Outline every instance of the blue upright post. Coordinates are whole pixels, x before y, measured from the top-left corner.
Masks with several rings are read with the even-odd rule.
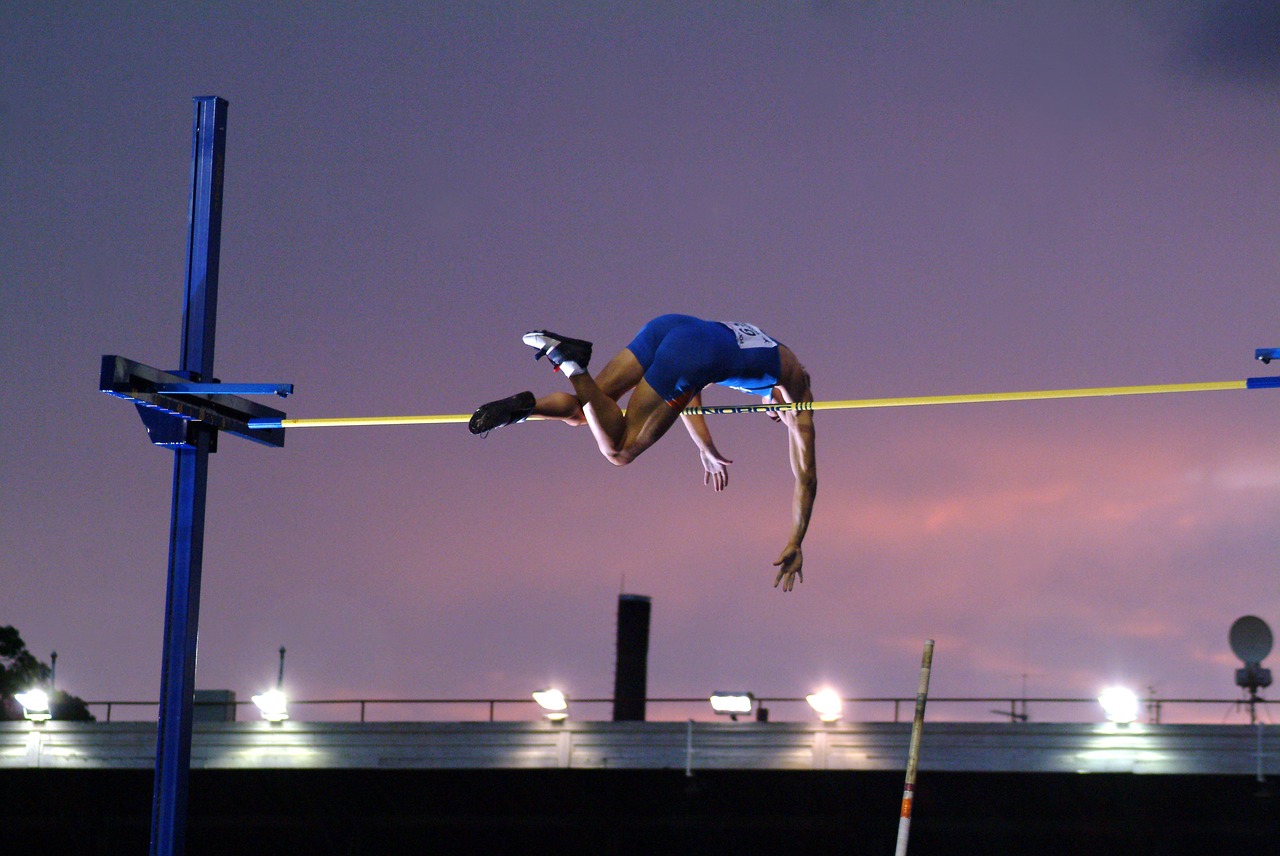
[[[184,853],[200,589],[208,466],[216,431],[196,421],[188,424],[187,444],[175,449],[173,499],[161,693],[152,820],[151,856],[175,856]],[[213,369],[227,102],[217,97],[195,98],[192,169],[181,374],[193,382],[213,383]]]

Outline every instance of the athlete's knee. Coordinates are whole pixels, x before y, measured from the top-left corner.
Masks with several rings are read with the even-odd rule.
[[[607,461],[615,466],[620,467],[625,466],[632,462],[639,454],[639,450],[634,450],[628,447],[615,450],[601,450]]]
[[[603,453],[606,460],[611,464],[617,467],[626,466],[634,459],[619,452],[610,451]]]

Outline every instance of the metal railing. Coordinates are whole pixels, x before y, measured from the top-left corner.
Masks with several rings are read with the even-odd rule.
[[[386,708],[409,713],[425,708],[435,714],[425,718],[490,722],[536,718],[541,711],[531,698],[365,698],[289,700],[294,719],[305,721],[344,721],[373,722],[408,721],[406,716],[385,715]],[[929,697],[930,718],[936,721],[983,721],[975,717],[997,716],[1012,722],[1088,721],[1100,718],[1097,698],[984,696],[980,697]],[[1165,720],[1167,709],[1188,707],[1220,718],[1222,722],[1242,712],[1252,721],[1266,716],[1268,700],[1259,697],[1253,709],[1249,699],[1163,698],[1142,698],[1147,723],[1158,724]],[[910,717],[915,705],[915,697],[843,697],[846,721],[899,723]],[[705,697],[650,697],[645,704],[659,709],[650,711],[652,721],[689,719],[690,708],[700,717],[719,718],[709,712],[709,698]],[[585,720],[610,720],[613,698],[569,698],[575,718]],[[119,708],[158,710],[158,701],[105,700],[85,702],[92,712],[103,711],[102,721],[111,722]],[[763,707],[773,715],[777,705],[798,710],[791,721],[813,718],[804,697],[756,697],[756,711]],[[197,702],[199,708],[253,708],[251,700]],[[1079,713],[1065,719],[1041,716],[1045,707]],[[1202,715],[1172,721],[1213,722]],[[581,708],[600,710],[599,716],[582,716]],[[954,709],[962,710],[964,715],[939,716]],[[371,719],[371,709],[385,713]],[[132,721],[151,717],[128,717]]]

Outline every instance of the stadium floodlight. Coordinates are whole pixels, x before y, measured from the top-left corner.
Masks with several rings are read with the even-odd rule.
[[[564,722],[567,718],[568,701],[566,695],[560,690],[553,687],[533,692],[533,698],[543,710],[545,718],[554,723],[559,724]]]
[[[283,691],[277,687],[261,694],[252,696],[252,700],[259,708],[264,719],[273,724],[278,724],[289,718],[287,708],[287,699]]]
[[[15,698],[24,709],[24,717],[33,722],[44,722],[51,718],[48,695],[43,689],[34,688],[25,692],[15,694]]]
[[[839,693],[832,689],[827,688],[806,696],[806,700],[818,715],[822,722],[831,723],[838,721],[842,714],[842,701]]]
[[[1105,688],[1098,698],[1100,704],[1108,721],[1121,725],[1129,725],[1138,718],[1139,704],[1138,696],[1130,689],[1118,686]]]
[[[755,700],[754,695],[749,692],[716,691],[710,697],[711,706],[716,714],[731,716],[732,721],[737,721],[737,716],[750,714],[754,708]]]

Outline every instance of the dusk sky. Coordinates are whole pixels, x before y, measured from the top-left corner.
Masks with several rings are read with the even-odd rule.
[[[1227,380],[1280,373],[1253,360],[1254,348],[1280,345],[1280,16],[1272,3],[902,4],[826,3],[0,4],[0,615],[43,661],[58,651],[58,686],[89,700],[158,697],[173,453],[151,446],[132,406],[96,391],[103,353],[173,369],[179,359],[193,96],[220,95],[230,101],[215,373],[226,382],[293,382],[295,396],[263,401],[296,417],[458,413],[520,390],[569,390],[520,340],[539,327],[595,341],[597,369],[651,317],[668,311],[756,323],[800,355],[820,400]],[[1114,681],[1167,697],[1235,698],[1228,627],[1246,613],[1280,627],[1280,390],[818,413],[819,495],[806,543],[804,583],[784,596],[770,567],[788,537],[792,483],[783,429],[758,415],[708,417],[719,448],[733,460],[727,492],[707,490],[695,447],[679,427],[628,468],[610,467],[586,430],[533,422],[473,438],[462,425],[291,430],[282,450],[223,436],[211,461],[197,684],[249,696],[274,682],[279,645],[287,646],[286,687],[294,698],[518,698],[551,683],[582,699],[611,695],[618,592],[651,596],[650,696],[702,696],[722,687],[795,698],[828,683],[847,696],[913,696],[923,640],[935,638],[934,696],[1092,696]],[[1180,712],[1210,721],[1243,721],[1226,705]],[[710,390],[707,404],[751,403],[731,390]]]

